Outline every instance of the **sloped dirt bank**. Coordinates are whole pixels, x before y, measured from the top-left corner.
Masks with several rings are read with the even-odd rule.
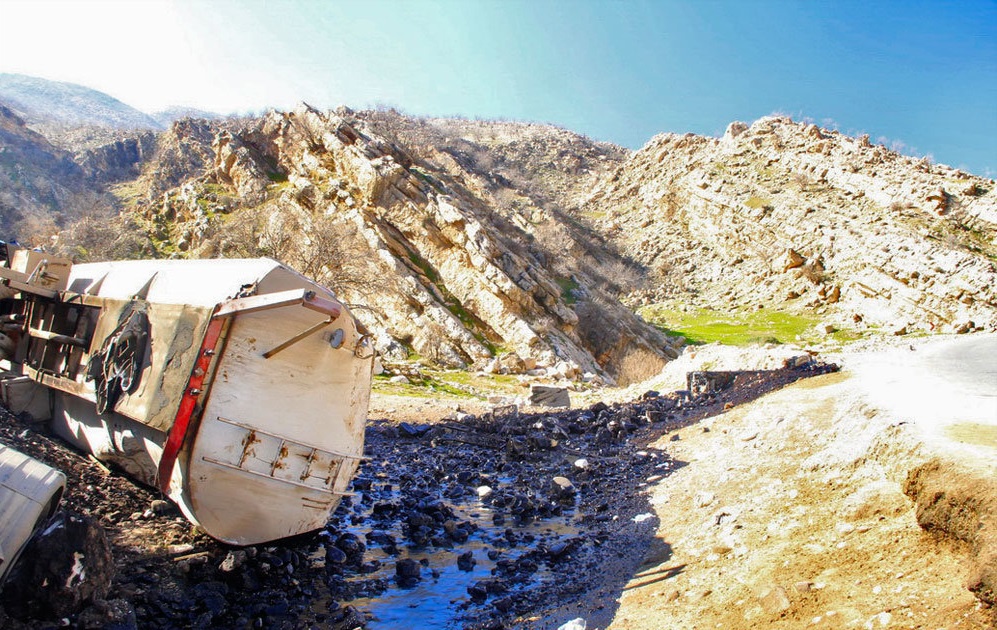
[[[925,530],[966,543],[971,551],[971,569],[965,585],[982,600],[992,606],[997,604],[997,495],[994,491],[994,480],[981,478],[977,472],[936,458],[911,470],[903,487],[906,494],[915,502],[917,521]]]
[[[663,445],[670,456],[689,463],[649,493],[660,522],[656,536],[671,552],[664,557],[651,557],[625,588],[610,628],[994,628],[997,621],[993,607],[986,602],[993,585],[992,531],[995,478],[967,469],[925,446],[918,432],[904,421],[868,404],[846,366],[844,372],[800,382],[752,403],[681,430],[679,440]]]

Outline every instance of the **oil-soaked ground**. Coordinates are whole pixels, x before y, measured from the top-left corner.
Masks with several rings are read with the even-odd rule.
[[[108,599],[65,621],[27,618],[10,603],[0,614],[0,626],[156,628],[195,627],[254,628],[554,628],[580,616],[592,627],[604,627],[612,618],[620,591],[646,558],[667,559],[668,547],[655,539],[656,521],[641,488],[661,481],[683,464],[646,446],[671,429],[687,425],[796,380],[837,368],[811,363],[801,367],[762,372],[745,372],[698,397],[650,392],[634,403],[527,415],[500,409],[492,415],[432,426],[373,420],[368,424],[364,462],[351,490],[327,527],[314,535],[248,548],[229,548],[193,531],[173,506],[49,439],[26,430],[21,421],[8,415],[0,420],[0,440],[65,471],[69,479],[65,508],[97,518],[113,539],[117,573]]]

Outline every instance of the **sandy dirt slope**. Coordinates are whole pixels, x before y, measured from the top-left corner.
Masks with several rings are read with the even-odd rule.
[[[623,593],[611,629],[700,628],[997,628],[995,609],[980,602],[966,586],[982,574],[994,572],[997,482],[993,476],[962,469],[942,447],[924,439],[924,431],[871,399],[845,356],[843,372],[809,379],[665,437],[659,442],[672,456],[689,464],[647,491],[659,519],[658,544]],[[922,503],[958,496],[950,484],[959,483],[965,499],[954,509],[970,516],[971,534],[959,540],[938,530],[930,532],[918,525],[918,513],[929,514],[931,505],[918,508],[903,491],[919,492],[907,479],[912,470],[954,470],[948,486],[920,487]]]

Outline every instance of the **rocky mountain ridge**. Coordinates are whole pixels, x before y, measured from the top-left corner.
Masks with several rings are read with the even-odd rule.
[[[854,138],[782,117],[765,117],[752,124],[732,123],[722,138],[667,134],[655,137],[592,192],[579,211],[622,250],[656,274],[655,288],[632,296],[637,303],[651,303],[671,296],[708,306],[731,304],[744,308],[769,307],[797,311],[816,311],[835,326],[862,329],[876,327],[889,332],[994,330],[997,301],[997,193],[994,182],[923,159],[910,158],[870,143],[868,137]]]
[[[0,73],[0,104],[5,105],[34,130],[43,134],[52,144],[71,152],[92,149],[117,141],[125,131],[162,131],[166,126],[156,118],[134,108],[107,94],[82,85],[17,74]]]
[[[140,180],[144,192],[128,201],[163,255],[272,255],[334,286],[343,298],[361,306],[356,313],[377,334],[380,350],[399,359],[410,348],[420,355],[448,365],[489,367],[497,354],[513,352],[518,358],[507,361],[517,371],[537,364],[560,368],[565,375],[593,374],[626,380],[656,372],[668,357],[677,355],[673,342],[639,320],[615,300],[599,277],[561,260],[532,233],[531,225],[516,212],[497,212],[479,171],[466,170],[451,154],[423,144],[411,153],[375,132],[373,125],[347,108],[325,113],[303,106],[292,112],[277,112],[240,124],[217,125],[204,121],[180,121],[159,138],[159,149]],[[565,231],[558,245],[571,248],[571,235]]]
[[[418,356],[447,365],[520,372],[539,364],[558,376],[597,376],[627,383],[655,373],[682,345],[634,316],[629,308],[669,300],[723,311],[765,308],[807,314],[828,331],[838,329],[869,333],[995,330],[996,195],[994,181],[898,154],[859,138],[778,117],[731,124],[723,138],[663,134],[635,153],[547,125],[410,117],[393,110],[322,112],[303,104],[293,111],[241,118],[181,119],[164,131],[119,133],[115,141],[72,153],[58,148],[8,109],[3,147],[9,163],[0,164],[0,176],[7,176],[5,220],[30,203],[49,213],[51,232],[66,226],[56,247],[75,257],[272,256],[334,287],[376,336],[379,349],[390,359]],[[86,197],[38,194],[74,183]],[[17,173],[42,164],[65,166],[35,171],[29,191]],[[93,213],[97,204],[117,217]]]

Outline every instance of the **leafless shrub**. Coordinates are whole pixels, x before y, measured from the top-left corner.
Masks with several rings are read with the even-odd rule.
[[[106,205],[106,199],[99,196],[81,197],[76,200],[75,219],[64,229],[59,232],[55,241],[54,252],[77,262],[147,258],[153,255],[154,249],[148,237],[131,216],[122,215]],[[46,226],[43,231],[52,229],[52,226]]]
[[[638,348],[626,354],[619,362],[615,376],[618,384],[622,386],[645,380],[659,373],[667,362],[662,356],[644,348]]]
[[[281,261],[341,294],[361,299],[385,290],[389,281],[387,274],[377,268],[368,244],[352,223],[336,215],[329,216],[311,213],[288,201],[279,199],[262,206],[233,213],[224,226],[224,242],[220,253],[230,256],[265,256]]]
[[[456,354],[449,342],[445,331],[441,325],[429,319],[425,324],[420,334],[421,342],[418,349],[421,355],[432,364],[452,366],[464,364],[461,360],[455,361]]]

